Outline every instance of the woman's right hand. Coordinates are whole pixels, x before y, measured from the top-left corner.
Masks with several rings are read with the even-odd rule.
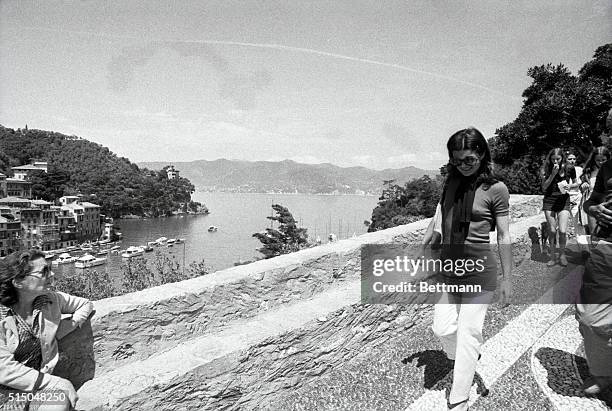
[[[554,164],[552,170],[552,174],[553,176],[557,174],[558,174],[560,168],[559,164]]]
[[[583,182],[580,187],[580,189],[583,193],[584,192],[590,188],[590,184],[587,182]]]

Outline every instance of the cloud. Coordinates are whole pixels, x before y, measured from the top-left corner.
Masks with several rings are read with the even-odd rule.
[[[264,70],[246,74],[237,74],[226,76],[223,80],[220,89],[220,96],[225,99],[231,101],[238,110],[248,110],[253,109],[256,105],[256,98],[259,92],[263,90],[272,84],[272,77],[269,72]]]
[[[403,126],[396,123],[389,122],[384,124],[382,128],[382,132],[386,139],[395,145],[400,147],[409,148],[414,151],[422,151],[422,141],[414,132]]]
[[[108,65],[108,78],[110,87],[113,91],[120,92],[126,91],[134,79],[135,72],[136,68],[144,66],[155,54],[157,47],[152,43],[143,47],[124,47],[120,55],[112,57]]]
[[[202,59],[220,75],[221,79],[219,89],[219,96],[233,103],[237,110],[249,110],[255,107],[257,94],[272,84],[272,77],[270,73],[264,70],[247,73],[233,73],[228,61],[216,52],[211,45],[203,43],[183,42],[152,42],[142,47],[124,47],[119,55],[112,57],[108,65],[108,77],[110,88],[116,92],[125,92],[131,85],[135,76],[136,69],[143,66],[153,58],[157,52],[165,48],[175,52],[182,57],[197,57]]]

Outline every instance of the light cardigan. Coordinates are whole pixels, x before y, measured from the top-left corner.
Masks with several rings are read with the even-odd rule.
[[[24,365],[15,360],[13,355],[19,343],[19,335],[14,317],[10,315],[0,321],[0,385],[4,385],[21,391],[30,392],[40,388],[44,388],[57,378],[50,375],[58,361],[58,346],[56,336],[63,314],[72,314],[72,320],[80,327],[89,317],[93,310],[93,304],[87,299],[60,292],[48,292],[49,302],[42,307],[39,318],[40,324],[40,338],[42,357],[41,368],[40,372]]]

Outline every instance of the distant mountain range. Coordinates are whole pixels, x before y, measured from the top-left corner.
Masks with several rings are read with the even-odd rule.
[[[187,162],[143,162],[138,165],[154,170],[158,170],[171,163],[180,171],[180,175],[187,178],[197,187],[198,191],[299,193],[316,194],[365,194],[380,195],[384,180],[394,180],[398,185],[427,174],[431,177],[439,174],[438,170],[424,170],[412,166],[399,169],[374,170],[363,167],[352,167],[344,168],[327,163],[321,164],[305,164],[287,160],[278,162],[260,161],[255,162],[220,159],[212,161],[202,160]]]

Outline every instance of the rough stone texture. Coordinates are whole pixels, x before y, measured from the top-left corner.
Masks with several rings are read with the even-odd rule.
[[[248,271],[249,266],[241,266],[242,275],[235,280],[209,286],[165,298],[164,291],[175,292],[174,287],[155,287],[162,292],[158,301],[126,309],[110,310],[107,314],[94,317],[94,346],[97,372],[102,373],[117,366],[148,357],[153,354],[172,347],[177,343],[205,333],[211,329],[218,330],[234,320],[248,318],[280,305],[305,299],[348,280],[354,280],[360,276],[360,246],[369,241],[365,239],[347,244],[337,243],[343,248],[336,250],[330,246],[316,254],[295,255],[288,265],[274,265],[265,271],[256,270],[252,273]],[[422,235],[424,222],[413,223],[415,229],[398,227],[395,234],[389,240],[399,242],[416,242]],[[122,297],[107,299],[106,303],[119,302]],[[236,268],[213,273],[217,277]],[[184,288],[188,285],[189,280],[181,283]],[[207,280],[206,276],[197,280]],[[101,304],[97,301],[96,308]]]
[[[93,320],[93,349],[96,360],[95,369],[96,376],[138,360],[144,359],[211,331],[217,331],[239,320],[245,320],[272,309],[307,299],[317,294],[358,278],[360,269],[360,246],[369,243],[402,243],[419,241],[429,220],[422,221],[279,257],[221,271],[202,277],[96,302],[97,315]],[[385,314],[386,306],[350,306],[308,326],[268,339],[244,352],[224,356],[197,368],[193,372],[176,377],[171,384],[155,386],[123,402],[120,408],[137,409],[160,406],[164,409],[187,406],[201,406],[203,400],[212,407],[260,406],[273,390],[294,389],[310,379],[326,372],[359,352],[380,344],[389,339],[400,327],[398,318],[406,317],[413,323],[400,325],[404,329],[415,323],[417,314],[395,308]],[[518,218],[540,209],[533,204],[542,202],[538,196],[512,197],[511,205]],[[72,350],[68,343],[63,349]]]
[[[299,389],[331,370],[338,369],[363,352],[369,352],[391,340],[401,337],[412,327],[431,317],[431,307],[371,305],[352,305],[311,322],[306,327],[264,340],[244,351],[227,356],[174,379],[168,384],[162,386],[156,385],[121,403],[115,404],[114,408],[129,410],[162,408],[167,410],[198,409],[266,409],[270,401],[281,393]]]

